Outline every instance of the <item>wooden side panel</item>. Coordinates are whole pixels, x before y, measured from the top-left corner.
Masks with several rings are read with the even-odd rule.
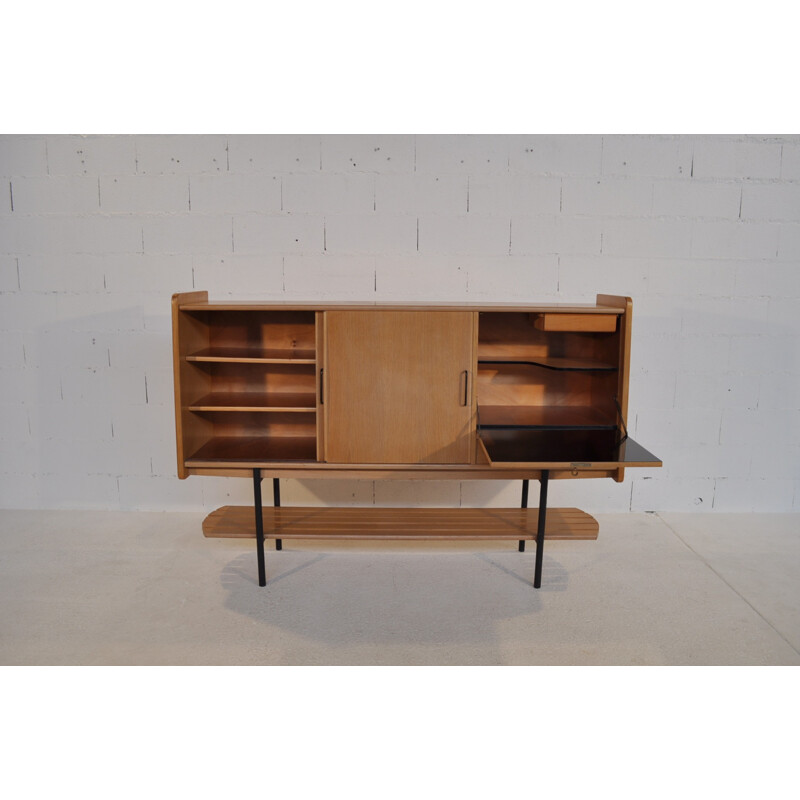
[[[185,409],[188,404],[198,398],[190,396],[194,391],[208,391],[208,381],[193,367],[184,360],[187,354],[208,346],[208,327],[192,315],[179,311],[179,306],[186,303],[201,303],[208,300],[208,292],[175,293],[172,297],[173,370],[176,430],[177,477],[184,479],[189,474],[185,466],[185,460],[203,441],[211,436],[211,424],[194,416]]]
[[[325,340],[324,325],[325,312],[316,312],[315,317],[316,343],[316,409],[317,461],[325,462],[325,433],[323,400],[324,402],[324,388],[323,384],[324,376],[324,344]]]
[[[475,369],[474,332],[475,312],[361,311],[326,311],[325,372],[325,397],[326,461],[338,463],[454,464],[471,463],[474,457],[475,409],[474,375]]]
[[[623,420],[626,426],[628,422],[628,406],[631,340],[632,320],[632,299],[628,297],[608,295],[597,295],[596,299],[598,306],[621,306],[625,308],[625,312],[620,316],[619,329],[619,359],[617,395]],[[618,469],[615,478],[616,482],[622,482],[624,478],[624,469]]]

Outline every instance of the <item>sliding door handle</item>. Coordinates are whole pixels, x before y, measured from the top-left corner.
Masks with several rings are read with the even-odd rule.
[[[469,406],[469,370],[463,370],[460,377],[462,390],[461,395],[461,406]]]
[[[319,399],[320,405],[324,404],[324,379],[323,381],[324,373],[324,368],[319,369]]]

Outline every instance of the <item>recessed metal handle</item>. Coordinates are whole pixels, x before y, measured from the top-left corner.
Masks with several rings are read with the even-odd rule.
[[[319,369],[319,389],[320,405],[324,404],[324,382],[323,378],[324,374],[324,368]]]
[[[462,406],[466,406],[469,405],[469,370],[464,370],[461,374],[460,378],[463,383],[463,391],[461,403]]]

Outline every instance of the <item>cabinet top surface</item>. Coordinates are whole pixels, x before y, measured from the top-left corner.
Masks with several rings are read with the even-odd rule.
[[[535,313],[604,314],[625,314],[625,307],[616,305],[550,303],[529,304],[525,303],[497,303],[430,302],[370,301],[332,302],[256,301],[230,300],[232,301],[209,301],[180,303],[179,308],[184,311],[225,310],[296,310],[315,311],[338,310],[393,310],[426,311],[436,310],[449,311],[501,311]]]

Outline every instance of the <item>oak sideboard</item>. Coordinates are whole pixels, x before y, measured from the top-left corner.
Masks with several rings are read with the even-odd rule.
[[[597,538],[598,522],[578,509],[546,509],[549,480],[604,478],[622,481],[627,467],[660,467],[662,462],[627,435],[632,303],[628,297],[598,295],[594,304],[488,304],[326,303],[209,301],[207,292],[175,293],[172,304],[177,470],[180,479],[195,475],[246,477],[253,482],[254,507],[225,506],[209,514],[202,527],[206,536],[255,536],[260,586],[266,585],[264,541],[299,538],[432,539],[512,539],[524,550],[526,540],[537,540],[533,586],[541,586],[544,538]],[[281,478],[522,480],[520,508],[301,508],[280,506]],[[539,508],[528,508],[528,480],[540,481]],[[262,505],[262,479],[273,479],[273,504]]]

